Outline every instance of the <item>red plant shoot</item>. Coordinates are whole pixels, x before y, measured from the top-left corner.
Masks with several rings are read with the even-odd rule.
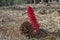
[[[33,10],[32,7],[28,6],[27,10],[28,14],[28,19],[29,21],[32,25],[32,27],[35,33],[39,33],[39,25],[36,18]]]

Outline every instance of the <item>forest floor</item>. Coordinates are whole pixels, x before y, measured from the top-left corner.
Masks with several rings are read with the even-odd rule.
[[[17,5],[6,7],[0,7],[0,40],[60,40],[60,4],[51,4],[53,3],[46,5],[48,4],[27,4],[21,5]],[[28,20],[27,17],[28,19],[27,12],[27,6],[30,5],[34,10],[34,12],[38,21],[38,22],[41,26],[41,28],[51,33],[53,33],[48,36],[37,39],[38,38],[31,38],[29,39],[24,36],[20,34],[20,32],[19,28],[24,21]]]

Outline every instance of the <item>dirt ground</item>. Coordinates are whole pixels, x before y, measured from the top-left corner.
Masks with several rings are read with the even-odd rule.
[[[17,5],[6,7],[0,7],[0,40],[60,40],[60,4],[47,4],[49,5],[45,4],[26,4],[22,5]],[[38,38],[31,38],[29,39],[24,36],[20,34],[20,32],[19,28],[24,21],[28,20],[27,11],[27,6],[30,5],[34,10],[34,12],[38,21],[38,23],[42,26],[39,28],[41,28],[51,33],[53,33],[48,36],[37,39]]]

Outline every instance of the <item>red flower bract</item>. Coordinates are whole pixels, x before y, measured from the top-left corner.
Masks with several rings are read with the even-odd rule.
[[[31,24],[32,24],[32,28],[33,28],[35,33],[38,33],[39,31],[39,25],[37,21],[33,10],[32,7],[28,6],[27,10],[28,14],[28,19]]]

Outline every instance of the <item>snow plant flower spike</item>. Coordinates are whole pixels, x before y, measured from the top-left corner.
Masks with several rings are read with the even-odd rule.
[[[32,27],[34,31],[34,33],[39,33],[39,25],[35,16],[34,11],[32,8],[33,7],[28,6],[27,10],[28,14],[28,19],[29,21],[32,25]]]

